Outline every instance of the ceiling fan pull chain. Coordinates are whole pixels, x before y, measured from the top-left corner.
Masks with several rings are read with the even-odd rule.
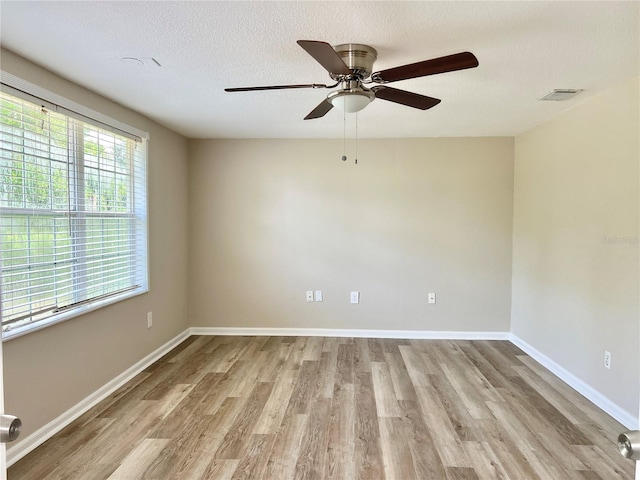
[[[346,112],[343,111],[343,152],[342,161],[346,161],[347,160],[346,151]]]
[[[355,116],[355,163],[357,166],[358,160],[358,114],[356,111]]]

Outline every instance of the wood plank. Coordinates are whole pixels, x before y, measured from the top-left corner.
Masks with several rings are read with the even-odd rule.
[[[334,480],[351,479],[355,478],[355,432],[355,388],[353,383],[340,384],[336,383],[330,412],[328,431],[328,446],[324,478]]]
[[[184,473],[195,470],[195,478],[199,477],[203,469],[207,466],[207,462],[200,462],[200,456],[196,452],[195,446],[201,436],[205,434],[211,423],[210,418],[190,415],[184,421],[180,428],[170,439],[166,439],[167,443],[165,448],[150,462],[144,474],[145,478],[185,478]]]
[[[306,340],[306,344],[304,350],[302,354],[302,361],[320,361],[320,357],[323,350],[323,345],[324,339],[321,337],[308,337]]]
[[[587,465],[588,469],[595,472],[603,479],[621,479],[632,480],[634,473],[634,467],[633,462],[627,460],[622,463],[617,463],[606,453],[598,446],[588,445],[578,445],[571,448],[584,464]]]
[[[290,415],[295,414],[304,414],[309,413],[309,406],[312,398],[313,390],[318,373],[319,363],[312,361],[303,361],[298,374],[296,383],[290,398],[286,413]]]
[[[274,351],[268,351],[269,353],[267,357],[267,363],[260,373],[258,378],[258,382],[275,382],[293,348],[293,344],[281,343],[279,347]]]
[[[380,436],[371,374],[367,372],[356,373],[356,380],[354,392],[355,408],[354,431],[354,440],[355,444],[354,459],[355,479],[365,480],[383,478],[384,472],[380,441]]]
[[[253,434],[273,434],[277,433],[283,419],[292,394],[295,387],[299,371],[291,370],[284,370],[278,377],[274,385],[270,395],[253,430]]]
[[[435,373],[429,369],[427,365],[419,351],[418,351],[412,346],[401,345],[399,350],[411,381],[414,386],[430,386],[429,375]]]
[[[270,352],[266,351],[257,351],[255,354],[251,356],[252,360],[251,362],[245,361],[241,361],[241,369],[238,370],[238,376],[234,379],[234,383],[229,392],[228,391],[228,396],[233,397],[242,397],[247,396],[253,391],[261,376],[263,371],[267,365]],[[258,345],[253,348],[257,349]]]
[[[479,480],[478,476],[473,468],[459,467],[446,467],[446,476],[447,480]]]
[[[463,446],[466,453],[474,470],[481,479],[488,478],[498,480],[509,480],[509,476],[502,466],[499,458],[493,451],[487,442],[464,442]]]
[[[438,440],[435,444],[435,448],[439,455],[441,460],[445,466],[469,467],[471,465],[463,448],[461,440],[457,434],[447,414],[447,410],[443,406],[436,391],[433,387],[426,387],[418,386],[416,390],[420,406],[425,423],[427,427],[434,437]]]
[[[444,478],[445,474],[445,469],[436,449],[434,440],[424,421],[419,405],[416,402],[408,400],[401,400],[399,403],[403,413],[403,422],[405,430],[405,437],[403,443],[403,448],[408,448],[411,453],[414,468],[418,479],[435,478]]]
[[[491,420],[481,420],[480,422],[484,438],[495,455],[500,460],[500,464],[510,479],[540,479],[527,458],[517,446],[517,444],[502,426],[493,419]]]
[[[524,364],[535,374],[547,383],[547,389],[550,393],[554,389],[562,397],[564,405],[564,409],[555,407],[562,411],[567,410],[572,407],[573,411],[576,415],[576,419],[568,418],[573,423],[580,423],[593,422],[611,428],[619,428],[620,424],[610,416],[600,409],[594,408],[592,403],[545,368],[536,361],[530,357],[524,355],[517,358]],[[589,420],[580,420],[586,418]]]
[[[109,480],[128,480],[136,478],[142,478],[149,464],[153,462],[169,441],[165,439],[143,439],[131,452],[125,459],[117,470],[113,474],[109,476]]]
[[[336,366],[335,382],[340,385],[351,384],[355,383],[353,375],[354,372],[355,344],[343,344],[338,346],[338,350]]]
[[[528,407],[536,412],[549,423],[558,434],[570,445],[589,445],[591,442],[585,435],[556,408],[523,380],[520,378],[512,378],[511,381],[515,387],[511,390],[518,392],[518,397],[522,399],[526,397]]]
[[[210,462],[207,468],[199,479],[202,480],[231,480],[232,477],[239,462],[238,460],[222,460],[214,458]]]
[[[215,454],[216,458],[225,459],[240,459],[243,455],[250,441],[250,435],[254,428],[257,421],[261,414],[273,387],[273,384],[265,383],[259,383],[255,387],[244,407],[241,411],[225,436],[221,445]]]
[[[320,371],[329,371],[335,373],[337,366],[337,360],[339,345],[338,338],[325,338],[323,344],[322,352],[321,354],[319,368]]]
[[[329,418],[330,414],[331,400],[323,398],[315,401],[309,415],[307,426],[303,436],[293,477],[295,479],[323,479],[325,474],[325,469],[327,450]]]
[[[275,444],[266,467],[264,479],[289,479],[293,478],[302,442],[307,426],[307,415],[299,414],[294,414],[284,418],[275,440]]]
[[[508,387],[508,381],[504,373],[504,369],[499,371],[495,364],[491,363],[490,359],[480,353],[473,342],[461,342],[460,347],[461,350],[473,365],[489,383],[493,387],[497,389]],[[508,370],[512,373],[509,365]],[[485,355],[488,350],[485,349]]]
[[[46,442],[38,448],[38,455],[29,454],[29,462],[20,462],[10,469],[10,478],[22,478],[30,480],[39,480],[50,476],[54,478],[70,478],[82,475],[86,472],[93,472],[98,459],[93,451],[88,447],[95,444],[97,438],[101,438],[116,419],[109,419],[95,418],[94,420],[84,423],[82,428],[73,428],[73,434],[64,437],[56,436]],[[108,473],[107,478],[120,464],[114,462],[111,469]],[[68,459],[62,462],[58,459]]]
[[[429,375],[430,382],[444,410],[455,433],[461,441],[482,441],[482,436],[477,427],[477,422],[473,419],[463,403],[459,401],[457,392],[445,375]],[[463,466],[461,465],[451,465],[454,466]]]
[[[441,364],[441,367],[446,377],[458,394],[460,400],[468,411],[472,418],[478,420],[491,418],[491,415],[481,394],[482,393],[468,383],[468,378],[460,369],[454,368],[446,364]]]
[[[501,402],[488,402],[488,406],[496,420],[511,439],[511,444],[521,452],[536,473],[539,478],[543,480],[555,480],[559,478],[568,478],[566,471],[561,466],[556,459],[544,454],[545,450],[540,441],[534,433],[527,429],[525,425],[521,422],[519,415],[513,411],[509,406]]]
[[[384,349],[381,339],[367,339],[370,361],[373,362],[385,362]]]
[[[216,453],[225,440],[236,420],[243,412],[248,399],[236,397],[227,397],[223,402],[215,415],[203,416],[209,422],[209,426],[198,439],[198,441],[194,447],[194,451],[208,458],[215,458]]]
[[[388,365],[384,362],[372,362],[372,375],[374,395],[376,401],[377,417],[400,417],[401,413],[397,401]]]
[[[416,401],[417,399],[416,394],[412,380],[407,370],[400,349],[405,346],[400,344],[398,351],[391,353],[385,353],[386,362],[389,367],[389,370],[395,394],[397,400],[407,400]]]
[[[268,478],[264,476],[267,465],[275,439],[275,435],[256,434],[252,434],[246,454],[242,456],[241,460],[237,466],[231,480],[246,480],[253,479],[255,480]],[[175,477],[179,479],[184,477]]]
[[[354,372],[371,372],[371,361],[367,339],[357,338],[353,340],[355,345],[354,366]]]
[[[303,358],[305,354],[305,350],[307,345],[307,337],[292,337],[293,340],[291,352],[284,367],[284,368],[289,369],[294,369],[302,367]]]
[[[633,464],[620,457],[614,440],[623,427],[509,342],[298,337],[219,337],[191,337],[9,469],[8,480],[104,480],[111,478],[193,480],[256,478],[286,480],[297,478],[379,480],[523,479],[586,480],[633,479]]]
[[[384,468],[386,479],[416,480],[419,478],[415,470],[412,455],[410,449],[406,448],[406,442],[408,433],[408,427],[402,418],[396,417],[379,417],[380,440],[384,462]]]

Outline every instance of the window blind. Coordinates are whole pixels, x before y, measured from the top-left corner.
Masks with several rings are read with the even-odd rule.
[[[28,329],[62,319],[93,306],[147,290],[146,165],[146,142],[133,135],[126,135],[79,115],[68,115],[63,108],[53,108],[0,91],[0,239],[2,332]]]

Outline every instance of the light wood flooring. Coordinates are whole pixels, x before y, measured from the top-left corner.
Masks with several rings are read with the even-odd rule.
[[[299,337],[192,337],[9,469],[9,480],[80,479],[84,480],[119,479],[193,480],[208,479],[304,479],[369,480],[540,479],[559,480],[632,479],[634,465],[620,456],[614,440],[624,428],[531,359],[511,343],[504,341],[461,341]]]

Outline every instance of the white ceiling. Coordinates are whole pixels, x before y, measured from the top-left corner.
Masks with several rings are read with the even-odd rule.
[[[511,136],[519,134],[614,85],[639,74],[639,2],[594,1],[428,2],[189,2],[119,1],[109,2],[1,1],[1,45],[56,73],[146,115],[190,138],[295,137],[309,138],[340,137],[343,133],[343,114],[335,108],[320,120],[302,120],[322,100],[329,90],[310,89],[225,94],[224,87],[298,83],[332,83],[326,71],[296,43],[297,39],[326,41],[331,44],[364,43],[378,49],[374,71],[463,51],[472,51],[480,61],[478,68],[392,83],[394,87],[442,99],[442,104],[424,112],[378,99],[357,115],[359,137]],[[577,88],[585,91],[567,102],[541,102],[537,99],[555,88]],[[122,61],[123,56],[143,59],[145,66]],[[354,116],[347,116],[347,128],[354,128]]]

